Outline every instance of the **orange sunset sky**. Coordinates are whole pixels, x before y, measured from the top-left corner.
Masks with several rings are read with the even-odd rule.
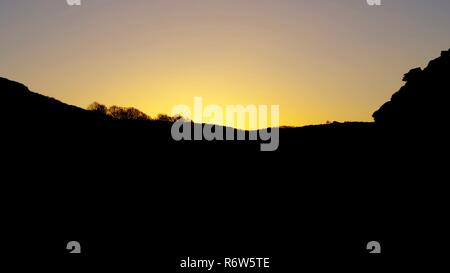
[[[275,0],[82,0],[81,7],[69,7],[64,0],[1,0],[0,5],[0,76],[24,83],[35,91],[84,108],[95,100],[107,105],[133,106],[153,116],[159,113],[170,113],[173,106],[180,104],[192,105],[194,96],[202,96],[205,104],[276,104],[280,105],[280,124],[285,125],[301,125],[323,123],[328,120],[347,121],[370,121],[372,113],[401,86],[402,75],[412,68],[426,65],[427,61],[438,56],[441,50],[450,48],[450,0],[384,0],[382,7],[369,7],[365,0]]]

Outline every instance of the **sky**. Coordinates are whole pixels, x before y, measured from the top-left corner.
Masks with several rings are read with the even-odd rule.
[[[402,86],[402,75],[413,68],[426,65],[428,61],[439,56],[440,51],[450,49],[450,0],[382,0],[382,6],[369,6],[364,0],[82,0],[82,6],[68,6],[65,0],[0,0],[0,76],[26,84],[31,90],[84,108],[95,101],[108,105],[134,106],[152,116],[161,113],[169,113],[176,104],[193,105],[194,96],[202,96],[204,104],[230,105],[280,105],[280,125],[296,126],[324,123],[328,121],[372,121],[371,114]]]

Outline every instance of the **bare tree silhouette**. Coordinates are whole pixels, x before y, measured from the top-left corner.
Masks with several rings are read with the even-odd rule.
[[[104,105],[97,102],[94,102],[88,106],[87,110],[100,113],[106,115],[108,112],[108,108]]]
[[[150,120],[150,117],[146,114],[139,110],[135,108],[131,107],[130,108],[117,106],[111,106],[108,110],[108,115],[109,115],[117,119],[126,120]]]

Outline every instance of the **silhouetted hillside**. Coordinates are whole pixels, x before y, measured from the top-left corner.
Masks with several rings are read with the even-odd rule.
[[[52,144],[48,148],[64,143],[66,149],[75,145],[82,146],[83,150],[89,147],[113,152],[128,149],[157,152],[162,152],[169,149],[176,149],[181,151],[185,149],[208,149],[212,147],[229,149],[231,147],[238,149],[256,149],[257,145],[254,141],[245,143],[240,142],[237,146],[233,145],[234,141],[209,142],[205,141],[174,142],[171,136],[171,126],[178,118],[160,114],[156,119],[151,119],[137,109],[113,106],[103,112],[96,109],[87,110],[63,103],[57,100],[31,91],[24,85],[4,78],[0,78],[0,100],[3,104],[0,108],[0,114],[5,137],[15,141],[22,139],[34,139],[42,142],[33,148],[47,146],[42,143]],[[23,141],[24,145],[30,141]],[[99,104],[97,106],[106,107]]]
[[[433,139],[434,148],[420,136],[430,131],[418,129],[413,133],[393,134],[390,125],[421,125],[447,121],[448,57],[445,52],[442,57],[432,62],[424,71],[415,70],[406,76],[407,85],[374,115],[376,123],[351,122],[281,129],[278,152],[261,153],[258,141],[173,141],[170,132],[172,121],[133,120],[112,118],[103,111],[88,111],[30,91],[24,85],[0,78],[0,110],[2,154],[2,176],[14,190],[4,190],[11,199],[5,207],[13,216],[4,223],[21,223],[13,227],[22,238],[11,237],[16,248],[30,250],[30,242],[44,249],[60,249],[47,241],[57,233],[64,234],[63,238],[81,238],[90,242],[90,252],[107,256],[105,263],[141,253],[147,260],[167,251],[183,255],[192,255],[192,249],[224,251],[216,253],[233,253],[246,247],[252,255],[275,255],[273,245],[281,253],[273,259],[280,265],[297,268],[299,256],[315,265],[325,260],[322,254],[319,260],[311,260],[312,254],[325,250],[327,260],[337,262],[339,255],[329,247],[338,246],[341,253],[362,249],[367,241],[390,236],[396,240],[387,247],[401,251],[410,259],[435,248],[426,243],[417,241],[417,234],[423,233],[423,225],[433,226],[433,231],[425,233],[427,240],[442,243],[434,227],[445,227],[439,223],[446,220],[443,202],[447,191],[441,189],[446,163],[436,156],[443,144]],[[298,253],[286,248],[286,242],[294,246],[301,246]],[[158,255],[146,255],[150,244]],[[118,249],[117,239],[127,237]],[[359,237],[354,243],[347,240],[353,237]]]
[[[450,51],[442,51],[441,56],[429,62],[428,66],[424,69],[418,68],[413,69],[405,75],[403,79],[406,83],[398,92],[393,95],[390,101],[386,103],[377,111],[373,115],[376,123],[383,126],[394,127],[406,127],[423,128],[432,126],[436,128],[444,126],[448,121],[450,117],[449,109],[450,87]]]
[[[221,141],[217,142],[199,141],[177,142],[172,140],[170,129],[175,119],[164,115],[158,120],[153,120],[137,109],[113,106],[109,108],[97,103],[92,104],[88,111],[33,92],[22,84],[5,79],[0,77],[0,97],[2,104],[0,111],[3,129],[13,138],[33,136],[49,142],[64,139],[72,139],[94,146],[105,146],[126,147],[130,145],[144,149],[184,149],[207,150],[211,147],[222,147],[227,151],[231,148],[239,150],[258,150],[258,143],[254,141]],[[357,146],[374,149],[374,145],[383,146],[387,139],[386,130],[404,128],[417,129],[415,134],[420,135],[430,134],[423,128],[433,127],[440,130],[449,118],[448,108],[450,84],[450,51],[443,51],[440,57],[431,61],[425,69],[415,68],[405,75],[403,79],[406,83],[392,98],[373,114],[375,124],[354,122],[329,124],[294,128],[280,128],[280,151],[307,151],[312,154],[316,151],[331,149],[337,152]]]
[[[104,118],[77,107],[65,104],[55,99],[32,92],[24,85],[4,78],[0,78],[0,97],[2,102],[2,106],[0,109],[2,115],[1,116],[4,121],[13,120],[17,122],[34,122],[38,121],[43,122],[55,122],[59,120],[64,120],[69,123],[73,122],[78,123],[91,121],[95,119],[102,119]]]

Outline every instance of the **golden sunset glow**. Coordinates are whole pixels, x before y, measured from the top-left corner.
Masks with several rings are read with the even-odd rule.
[[[5,1],[0,2],[0,33],[2,38],[0,54],[0,75],[28,84],[32,90],[81,107],[97,101],[107,105],[134,106],[152,116],[162,113],[169,113],[176,104],[192,105],[194,96],[202,96],[205,104],[216,104],[224,107],[229,104],[280,105],[280,124],[296,126],[334,121],[369,121],[374,110],[385,101],[400,87],[402,75],[412,67],[422,66],[441,50],[450,47],[450,20],[446,11],[450,9],[450,1],[436,1],[436,5],[424,5],[422,1],[410,0],[388,1],[381,7],[369,7],[364,1],[218,0],[187,0],[83,1],[82,7],[69,7],[62,1]]]

